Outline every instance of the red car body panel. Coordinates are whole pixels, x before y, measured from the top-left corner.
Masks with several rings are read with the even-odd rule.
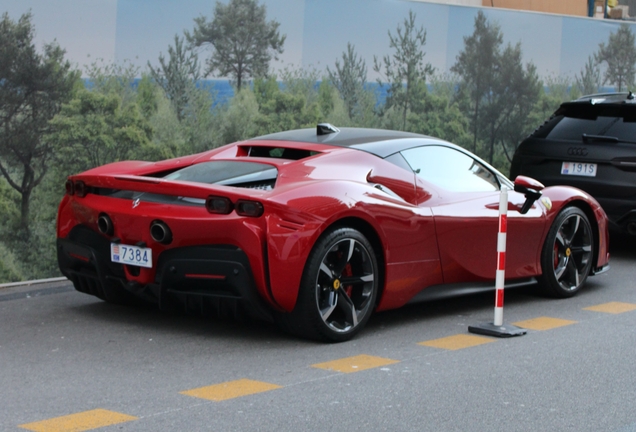
[[[397,308],[405,304],[427,287],[434,285],[490,281],[495,280],[499,193],[451,193],[427,183],[411,172],[364,151],[321,144],[284,141],[252,140],[229,145],[200,154],[159,162],[121,162],[99,167],[68,178],[72,181],[82,181],[92,188],[105,188],[204,199],[211,195],[227,197],[233,202],[239,199],[255,200],[263,203],[264,213],[259,217],[243,217],[236,214],[211,214],[202,206],[186,206],[144,201],[132,206],[130,200],[88,193],[85,197],[65,195],[59,207],[57,233],[59,239],[66,239],[75,226],[82,225],[98,233],[97,222],[100,213],[107,212],[115,226],[112,237],[124,244],[144,244],[153,251],[153,268],[141,268],[135,275],[125,267],[126,280],[142,285],[156,283],[160,256],[168,250],[205,244],[233,245],[246,253],[257,294],[275,311],[293,311],[305,265],[314,245],[322,233],[335,224],[351,224],[373,233],[383,277],[377,310]],[[517,211],[526,199],[522,194],[510,190],[506,278],[512,280],[532,277],[541,274],[540,258],[542,246],[552,221],[565,205],[577,205],[589,213],[599,240],[595,268],[605,267],[609,260],[606,218],[598,203],[585,193],[569,187],[548,187],[542,192],[552,205],[537,201],[525,216]],[[176,169],[212,160],[248,160],[277,167],[276,187],[269,191],[164,179],[157,176]],[[295,160],[249,157],[249,147],[279,147],[316,152],[313,156]],[[152,240],[149,227],[158,218],[172,228],[173,242],[167,245]],[[373,187],[377,182],[400,196],[393,196]],[[189,276],[203,278],[226,277],[211,273]]]

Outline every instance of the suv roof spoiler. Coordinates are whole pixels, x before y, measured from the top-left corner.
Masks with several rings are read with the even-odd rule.
[[[602,93],[587,95],[581,97],[571,102],[588,102],[592,104],[605,103],[636,103],[634,95],[631,91],[629,92],[607,93]]]

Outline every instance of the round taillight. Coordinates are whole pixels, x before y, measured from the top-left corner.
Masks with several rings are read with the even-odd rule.
[[[74,185],[75,193],[78,197],[85,197],[87,193],[87,187],[86,185],[83,181],[80,180],[76,181]]]
[[[219,214],[228,214],[232,212],[233,208],[233,204],[228,198],[224,197],[213,196],[209,196],[206,200],[206,208],[210,213]]]
[[[248,200],[237,200],[236,205],[236,213],[241,216],[258,217],[262,215],[264,211],[264,207],[260,202]]]
[[[66,181],[65,186],[66,193],[69,195],[74,195],[75,191],[74,185],[73,181],[69,179],[69,180]]]

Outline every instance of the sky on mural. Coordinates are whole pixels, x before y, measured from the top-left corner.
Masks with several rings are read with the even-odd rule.
[[[374,56],[380,58],[390,52],[388,30],[395,34],[398,24],[402,24],[409,11],[415,12],[417,24],[427,29],[426,60],[440,72],[446,72],[454,63],[458,54],[463,48],[463,38],[473,32],[474,18],[480,8],[445,5],[404,0],[260,0],[267,6],[268,18],[279,21],[281,33],[286,34],[285,50],[273,69],[303,66],[323,70],[334,65],[350,41],[367,64],[369,81],[377,78],[372,69]],[[36,43],[40,46],[55,39],[66,50],[68,58],[82,69],[93,62],[102,59],[107,63],[129,61],[144,69],[148,61],[156,65],[160,53],[166,53],[175,36],[193,28],[193,18],[202,15],[211,18],[215,0],[0,0],[0,12],[6,12],[16,21],[21,14],[31,10],[36,31]],[[541,76],[573,76],[581,71],[589,55],[596,51],[600,42],[606,42],[610,33],[616,31],[618,22],[488,8],[483,10],[490,21],[498,23],[504,36],[505,43],[521,43],[524,61],[532,61]]]

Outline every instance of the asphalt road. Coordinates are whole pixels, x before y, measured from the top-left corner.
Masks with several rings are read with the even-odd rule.
[[[636,431],[636,243],[613,238],[610,272],[589,279],[586,288],[571,300],[551,300],[535,295],[531,289],[506,290],[504,322],[522,324],[529,330],[525,336],[506,339],[489,338],[477,339],[466,331],[469,325],[492,321],[494,293],[415,305],[374,315],[364,332],[351,342],[331,345],[304,341],[282,334],[271,324],[206,319],[110,305],[74,290],[67,282],[0,289],[0,430],[68,431],[72,430],[131,431],[416,431]],[[585,309],[601,305],[600,311]]]

